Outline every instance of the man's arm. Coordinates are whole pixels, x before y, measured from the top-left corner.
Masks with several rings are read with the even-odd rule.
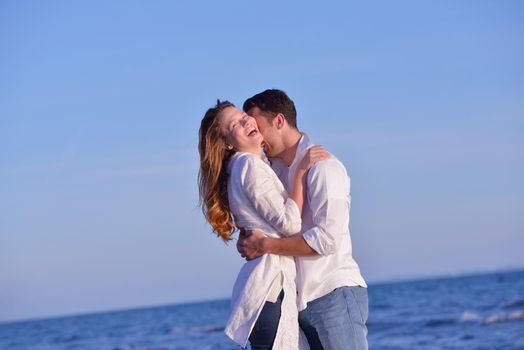
[[[308,194],[309,205],[313,218],[313,226],[301,234],[280,238],[265,237],[263,233],[254,231],[250,236],[241,235],[237,244],[237,248],[241,255],[249,260],[267,253],[295,256],[329,255],[334,254],[340,242],[346,233],[349,222],[350,198],[350,180],[342,164],[333,161],[322,162],[310,169],[308,176]]]
[[[237,249],[243,257],[249,260],[256,258],[267,253],[290,256],[311,256],[318,255],[316,251],[311,248],[306,242],[301,234],[296,234],[288,237],[278,238],[268,237],[259,231],[253,230],[248,233],[241,231],[239,239],[237,243]]]
[[[309,246],[313,249],[320,255],[325,256],[333,254],[336,252],[342,240],[349,239],[348,229],[349,223],[349,213],[351,204],[350,187],[350,180],[344,166],[337,160],[332,159],[321,163],[310,170],[308,180],[308,191],[309,207],[312,216],[313,224],[309,229],[302,233],[303,238]]]

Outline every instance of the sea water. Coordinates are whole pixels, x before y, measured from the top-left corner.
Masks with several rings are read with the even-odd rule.
[[[420,280],[405,282],[369,284],[369,300],[368,341],[371,349],[524,349],[524,270],[478,275]],[[229,310],[229,300],[216,300],[204,302],[127,310],[7,323],[0,323],[0,350],[74,350],[126,350],[239,349],[223,333]]]

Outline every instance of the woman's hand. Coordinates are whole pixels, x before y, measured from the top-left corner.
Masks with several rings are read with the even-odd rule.
[[[314,146],[309,148],[303,158],[301,159],[294,176],[292,189],[288,197],[295,201],[300,212],[302,214],[303,210],[306,186],[306,175],[311,166],[319,161],[327,159],[329,157],[329,153],[321,146]]]
[[[297,170],[306,171],[313,165],[319,161],[327,159],[329,157],[329,153],[321,146],[313,146],[309,148],[299,164]]]
[[[264,244],[266,236],[263,232],[255,230],[247,230],[241,229],[239,237],[236,245],[238,251],[242,257],[249,261],[259,257],[266,253]]]

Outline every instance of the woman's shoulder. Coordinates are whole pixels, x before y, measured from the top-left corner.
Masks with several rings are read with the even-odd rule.
[[[258,171],[254,169],[260,169],[264,171],[268,169],[271,170],[268,164],[257,155],[252,153],[242,152],[236,152],[232,157],[229,164],[230,173],[235,172],[239,172],[244,173],[250,171]]]
[[[232,157],[230,161],[230,164],[237,166],[256,166],[261,164],[265,164],[261,158],[257,155],[252,153],[244,152],[236,152]]]

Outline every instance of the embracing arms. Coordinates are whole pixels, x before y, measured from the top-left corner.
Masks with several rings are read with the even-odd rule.
[[[334,253],[339,242],[346,232],[349,224],[349,208],[350,204],[349,185],[349,179],[343,165],[336,159],[320,163],[310,170],[307,179],[309,208],[312,216],[313,226],[305,232],[288,237],[277,239],[268,237],[257,231],[251,231],[250,234],[242,233],[237,243],[237,250],[249,260],[266,253],[295,256],[329,255]]]
[[[299,232],[301,228],[301,215],[303,210],[305,181],[306,174],[309,168],[318,161],[328,157],[328,153],[319,146],[311,148],[298,165],[291,191],[287,197],[283,196],[281,191],[275,182],[280,182],[270,167],[261,161],[254,158],[248,158],[242,169],[240,177],[241,181],[241,186],[247,198],[251,203],[258,214],[278,232],[283,235],[288,236]]]

